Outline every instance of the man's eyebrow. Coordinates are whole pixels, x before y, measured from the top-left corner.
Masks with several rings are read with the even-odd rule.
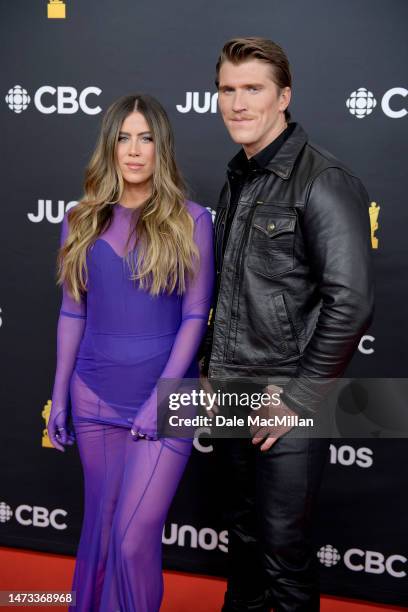
[[[145,131],[137,134],[138,136],[147,135],[151,135],[151,132],[149,131]],[[121,131],[120,130],[119,135],[131,136],[131,134],[127,132]]]
[[[223,89],[227,88],[234,89],[237,87],[262,87],[265,85],[261,83],[245,83],[241,85],[237,86],[225,83],[226,84],[219,84],[219,89]]]

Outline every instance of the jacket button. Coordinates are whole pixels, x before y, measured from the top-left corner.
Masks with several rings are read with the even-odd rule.
[[[276,226],[274,222],[271,222],[267,224],[267,229],[270,233],[271,232],[275,229]]]

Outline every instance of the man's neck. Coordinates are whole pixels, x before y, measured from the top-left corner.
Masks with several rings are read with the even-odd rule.
[[[279,137],[282,132],[288,127],[286,120],[282,123],[277,126],[266,136],[256,143],[249,145],[241,145],[248,159],[254,156]]]

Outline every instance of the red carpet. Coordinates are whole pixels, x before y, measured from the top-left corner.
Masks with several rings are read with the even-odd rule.
[[[59,591],[69,591],[74,565],[74,559],[68,556],[49,554],[10,548],[0,547],[0,590]],[[165,594],[161,612],[218,612],[221,606],[225,585],[225,580],[175,572],[165,572]],[[321,597],[321,612],[381,612],[407,610],[404,608],[372,604],[328,597]],[[44,607],[34,608],[45,611],[65,610],[64,607]],[[2,610],[15,610],[15,607],[2,607]]]

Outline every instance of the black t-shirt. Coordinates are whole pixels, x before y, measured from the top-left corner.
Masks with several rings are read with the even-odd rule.
[[[224,238],[222,248],[222,256],[224,253],[231,226],[235,213],[241,192],[251,170],[258,168],[264,168],[276,154],[285,141],[289,138],[296,124],[291,122],[284,131],[279,136],[263,149],[252,157],[248,159],[243,149],[234,157],[228,165],[228,171],[231,188],[231,195],[228,214],[225,223]]]

